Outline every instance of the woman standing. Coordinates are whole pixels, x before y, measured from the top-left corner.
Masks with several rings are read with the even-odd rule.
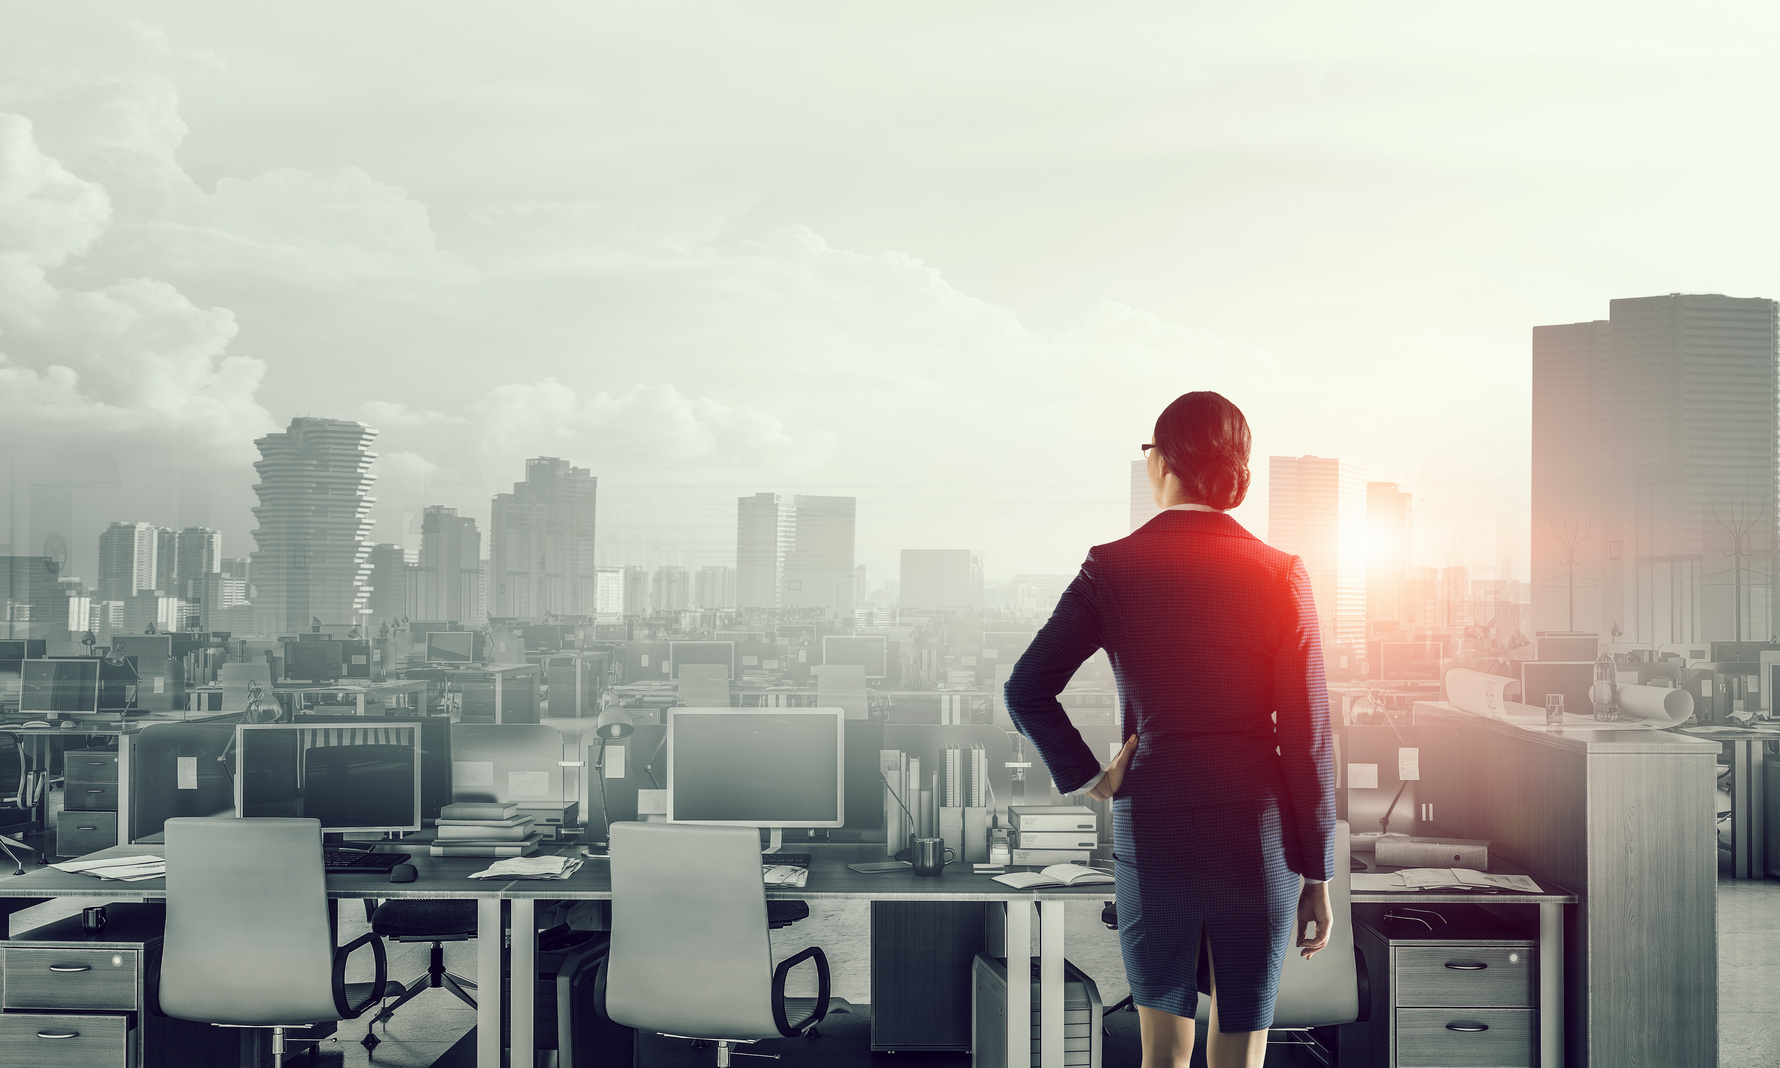
[[[1332,921],[1326,883],[1331,876],[1334,829],[1333,770],[1322,650],[1307,571],[1299,558],[1266,546],[1225,513],[1247,494],[1251,435],[1242,411],[1216,392],[1192,392],[1175,399],[1158,419],[1151,442],[1144,445],[1153,498],[1164,511],[1126,538],[1095,547],[1005,684],[1011,719],[1038,749],[1060,791],[1112,799],[1117,906],[1122,953],[1143,1036],[1143,1068],[1185,1068],[1193,1047],[1197,992],[1211,995],[1206,1061],[1211,1068],[1260,1067],[1288,942],[1308,957],[1327,946]],[[1108,651],[1121,693],[1123,749],[1103,768],[1056,699],[1083,660],[1101,647]]]

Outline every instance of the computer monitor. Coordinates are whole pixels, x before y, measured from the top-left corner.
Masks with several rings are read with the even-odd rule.
[[[1379,643],[1380,666],[1378,676],[1380,680],[1394,682],[1439,682],[1442,676],[1442,642],[1396,642],[1384,641]]]
[[[475,662],[476,645],[474,632],[460,631],[437,631],[426,633],[427,660],[432,663],[461,664],[470,664]]]
[[[717,665],[726,669],[728,679],[733,681],[737,676],[735,643],[730,641],[669,641],[668,652],[671,677],[679,678],[681,666],[690,664]]]
[[[823,637],[823,664],[863,666],[867,679],[883,679],[887,677],[888,639],[882,635],[828,635]]]
[[[371,642],[367,639],[350,639],[336,642],[341,652],[341,678],[368,680],[372,678],[371,657]]]
[[[421,824],[422,747],[418,722],[383,721],[364,726],[319,726],[303,724],[237,724],[236,729],[237,772],[235,782],[236,813],[240,818],[290,817],[319,819],[325,833],[368,831],[419,831]]]
[[[285,643],[283,676],[286,680],[325,683],[335,681],[342,677],[343,660],[342,643],[331,641],[306,642],[298,641]]]
[[[300,642],[325,642],[334,641],[333,633],[314,632],[301,632],[296,635],[296,640]]]
[[[817,624],[786,624],[782,623],[774,625],[774,639],[781,641],[797,641],[806,639],[813,642],[817,637]]]
[[[1600,654],[1599,636],[1595,634],[1561,633],[1540,633],[1535,636],[1535,653],[1538,661],[1594,661]]]
[[[844,712],[841,708],[710,708],[674,707],[667,710],[666,757],[667,821],[754,826],[773,830],[774,849],[784,827],[842,827],[845,821]]]
[[[26,715],[98,714],[101,709],[101,660],[94,658],[25,660],[20,662],[21,677],[20,712]]]
[[[1714,641],[1709,643],[1708,661],[1720,663],[1759,663],[1761,652],[1780,651],[1780,644],[1761,642]]]
[[[1562,694],[1564,698],[1564,711],[1569,714],[1592,715],[1593,707],[1589,695],[1594,679],[1595,662],[1591,661],[1526,661],[1521,663],[1522,703],[1543,709],[1548,694]]]
[[[421,774],[421,820],[436,821],[443,806],[452,802],[452,722],[448,716],[419,716],[411,721],[419,724],[422,755]],[[302,713],[293,717],[293,724],[301,726],[382,726],[386,721],[349,714]]]
[[[553,624],[533,624],[522,627],[522,635],[526,653],[555,653],[561,650],[563,643],[563,627]]]
[[[47,655],[47,641],[42,639],[0,639],[0,660],[42,659]]]

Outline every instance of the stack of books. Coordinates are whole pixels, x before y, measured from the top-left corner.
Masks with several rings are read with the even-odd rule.
[[[436,839],[430,849],[433,856],[513,857],[527,856],[536,850],[544,834],[533,829],[533,816],[519,814],[518,804],[460,802],[444,806],[436,823]]]
[[[1013,805],[1009,810],[1013,834],[1011,863],[1015,865],[1044,866],[1063,864],[1087,864],[1098,842],[1097,814],[1086,806],[1063,806]]]

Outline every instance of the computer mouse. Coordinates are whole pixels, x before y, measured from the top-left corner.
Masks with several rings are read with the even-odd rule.
[[[407,863],[401,863],[390,868],[388,880],[392,883],[406,883],[415,881],[419,875],[414,865]]]

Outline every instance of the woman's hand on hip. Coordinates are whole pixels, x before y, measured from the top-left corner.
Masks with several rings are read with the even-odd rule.
[[[1327,882],[1306,884],[1302,887],[1296,911],[1297,946],[1307,960],[1317,952],[1327,947],[1331,935],[1333,919]],[[1306,933],[1314,925],[1314,934]]]
[[[1101,780],[1088,792],[1088,796],[1096,800],[1109,800],[1116,794],[1122,783],[1123,777],[1137,745],[1137,735],[1131,735],[1119,752],[1104,768],[1105,773]]]

